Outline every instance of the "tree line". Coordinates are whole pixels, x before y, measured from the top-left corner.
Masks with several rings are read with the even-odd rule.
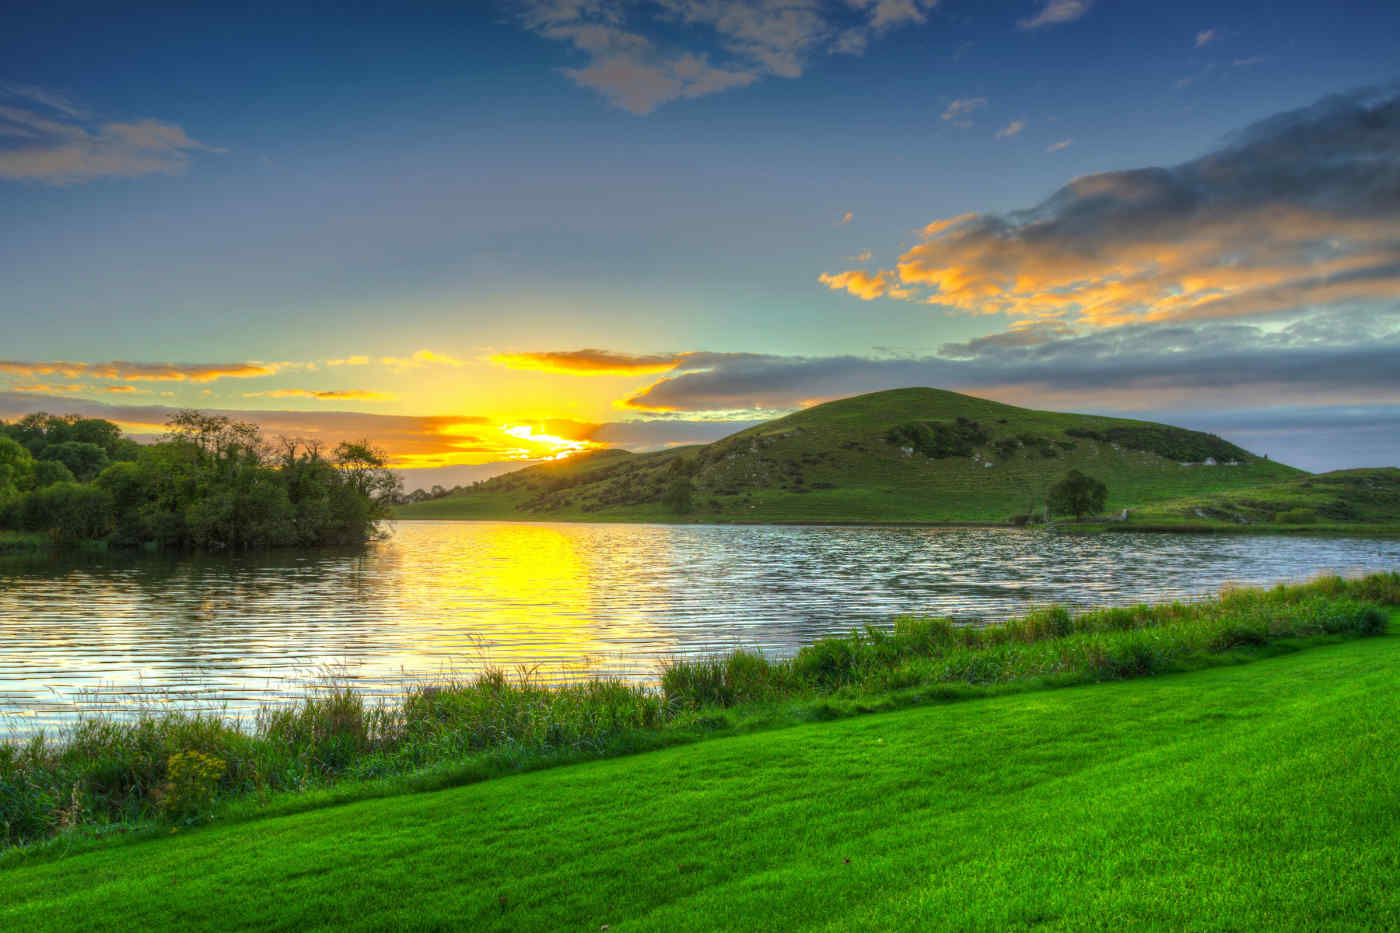
[[[240,551],[273,547],[347,545],[369,541],[400,491],[400,482],[386,467],[385,456],[366,441],[342,444],[327,452],[318,442],[284,438],[268,442],[255,425],[187,409],[170,417],[165,434],[154,443],[141,444],[122,436],[118,426],[105,420],[36,413],[13,423],[0,422],[0,529],[48,533],[58,545],[98,539],[115,546]]]

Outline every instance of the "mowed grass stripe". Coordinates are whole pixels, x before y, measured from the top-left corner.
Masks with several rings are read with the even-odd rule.
[[[1076,928],[1388,928],[1399,919],[1400,762],[1400,638],[1389,635],[1198,673],[999,698],[805,726],[520,776],[467,787],[197,831],[17,868],[0,875],[0,928],[230,928],[711,929],[997,929],[1025,925]]]

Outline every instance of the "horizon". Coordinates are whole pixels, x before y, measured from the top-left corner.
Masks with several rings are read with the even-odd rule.
[[[973,5],[915,0],[780,4],[538,0],[444,13],[287,10],[275,21],[241,7],[113,14],[76,3],[19,11],[0,47],[0,193],[13,220],[1,235],[0,421],[39,411],[108,418],[133,435],[159,434],[166,413],[192,407],[254,422],[270,435],[374,441],[413,487],[450,486],[591,448],[650,450],[709,441],[825,401],[920,384],[1024,407],[1144,419],[1216,434],[1251,451],[1311,471],[1400,464],[1400,83],[1391,48],[1400,10],[1249,3],[1129,11],[1084,0]]]

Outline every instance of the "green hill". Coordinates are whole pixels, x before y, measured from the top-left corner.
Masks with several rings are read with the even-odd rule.
[[[644,454],[608,450],[504,474],[450,497],[399,507],[402,518],[651,521],[830,522],[998,522],[1042,508],[1048,487],[1075,468],[1107,483],[1109,510],[1287,480],[1306,474],[1255,455],[1212,435],[1145,421],[1031,410],[933,388],[908,388],[864,395],[822,404],[708,444]],[[688,483],[693,512],[678,512],[667,493]]]
[[[1154,524],[1164,527],[1185,526],[1219,527],[1224,529],[1325,531],[1333,528],[1351,531],[1400,530],[1400,467],[1342,470],[1298,477],[1289,480],[1155,503],[1134,514],[1126,527]]]

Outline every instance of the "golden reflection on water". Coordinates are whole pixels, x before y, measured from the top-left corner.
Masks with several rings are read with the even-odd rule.
[[[659,644],[671,640],[650,621],[652,614],[632,608],[649,603],[652,594],[641,580],[631,580],[634,599],[604,607],[603,591],[617,577],[596,565],[626,558],[629,551],[647,550],[655,561],[669,562],[669,547],[656,528],[641,547],[637,538],[602,548],[578,527],[498,523],[476,527],[471,535],[452,541],[427,561],[420,555],[405,555],[396,581],[399,601],[416,607],[411,643],[374,664],[378,671],[423,670],[425,658],[439,661],[436,672],[493,665],[510,670],[536,668],[568,680],[602,666],[611,669],[627,662],[617,654],[618,642]],[[456,622],[465,616],[473,618],[472,630],[466,634]],[[649,665],[636,673],[650,673]]]

